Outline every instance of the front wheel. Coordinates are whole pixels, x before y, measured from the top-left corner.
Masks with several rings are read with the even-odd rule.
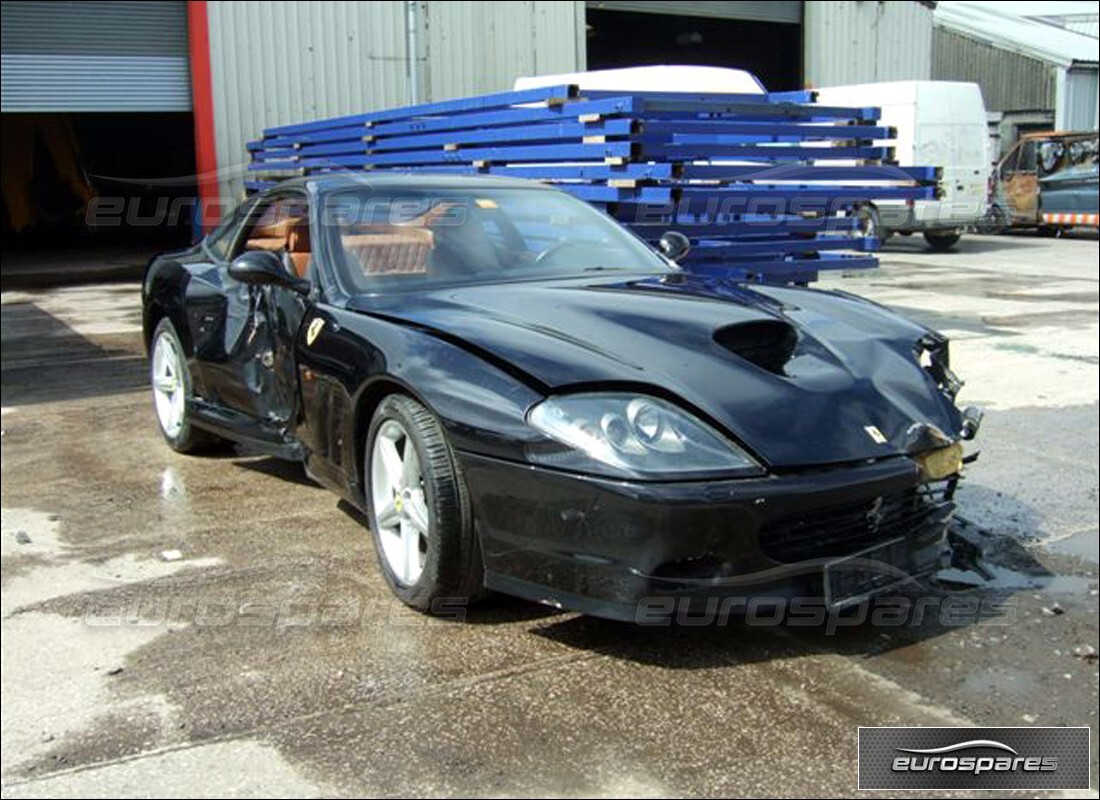
[[[393,593],[406,604],[420,611],[432,611],[440,601],[468,602],[483,594],[483,568],[464,479],[440,424],[423,405],[404,395],[391,395],[383,400],[373,416],[366,441],[364,470],[368,516],[382,572]]]
[[[959,233],[953,233],[933,232],[929,231],[924,233],[924,238],[930,249],[939,252],[948,251],[958,243],[961,237]]]
[[[989,208],[985,215],[978,222],[976,226],[976,230],[979,234],[986,235],[997,235],[1005,233],[1011,225],[1011,218],[1006,210],[1000,204],[993,204]]]
[[[191,397],[192,385],[189,369],[183,347],[174,327],[168,318],[163,318],[154,330],[150,354],[150,375],[154,406],[159,428],[169,446],[179,453],[193,453],[221,442],[214,434],[193,427],[186,401]]]

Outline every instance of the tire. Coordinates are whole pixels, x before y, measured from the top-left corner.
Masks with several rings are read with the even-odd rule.
[[[859,206],[857,214],[858,218],[858,229],[861,235],[865,238],[875,238],[879,240],[879,246],[887,240],[888,236],[884,234],[881,224],[879,211],[873,204],[867,203]]]
[[[186,401],[192,397],[192,382],[184,349],[177,333],[170,320],[166,317],[161,319],[154,331],[150,349],[150,380],[155,415],[162,435],[172,449],[181,453],[194,453],[220,444],[224,441],[210,432],[195,427],[192,423]]]
[[[961,238],[961,234],[955,233],[945,233],[926,231],[923,236],[930,249],[937,252],[944,252],[949,250],[955,246]]]
[[[423,405],[404,395],[394,394],[384,398],[373,415],[364,447],[364,480],[367,515],[380,567],[391,590],[403,603],[419,611],[432,612],[442,600],[472,602],[484,595],[483,567],[465,480],[440,424]],[[449,611],[454,610],[454,602],[446,604]]]
[[[999,235],[1005,233],[1011,225],[1011,219],[1007,211],[1000,204],[993,204],[982,219],[976,224],[976,232],[983,235]]]

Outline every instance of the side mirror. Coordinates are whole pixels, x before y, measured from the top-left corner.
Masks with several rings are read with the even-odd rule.
[[[290,289],[301,294],[308,294],[312,286],[310,281],[291,275],[285,267],[282,260],[276,253],[265,250],[251,250],[241,254],[230,263],[228,270],[230,277],[242,283],[250,285],[275,285]]]
[[[659,244],[659,248],[662,254],[667,258],[673,261],[677,261],[688,253],[691,248],[691,243],[687,236],[680,232],[676,231],[667,231],[660,237]]]

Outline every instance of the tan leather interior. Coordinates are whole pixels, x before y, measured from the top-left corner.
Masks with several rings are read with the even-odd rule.
[[[426,274],[429,267],[429,259],[436,244],[436,238],[430,227],[437,224],[459,205],[448,201],[436,205],[417,218],[398,224],[355,225],[354,233],[342,234],[341,239],[344,249],[358,261],[366,276]]]
[[[307,275],[311,259],[311,242],[308,221],[303,219],[290,228],[287,238],[287,250],[298,276],[303,278]]]
[[[274,252],[286,252],[298,276],[306,278],[311,258],[311,249],[308,220],[301,216],[283,218],[274,223],[254,226],[244,247],[249,250],[268,250]]]
[[[342,235],[341,239],[344,249],[356,258],[366,275],[422,274],[427,271],[428,260],[434,244],[434,234],[428,228],[408,226],[379,225],[359,227],[359,233]]]
[[[278,252],[286,248],[286,239],[282,237],[259,237],[253,236],[246,241],[246,250],[266,250],[274,252]]]

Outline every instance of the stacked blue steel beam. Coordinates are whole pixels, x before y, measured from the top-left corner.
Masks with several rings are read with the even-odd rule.
[[[931,167],[898,167],[892,164],[893,150],[880,144],[895,137],[894,130],[878,125],[879,109],[824,106],[816,102],[812,92],[747,95],[676,92],[581,92],[574,86],[560,86],[479,96],[275,127],[264,130],[263,139],[247,144],[251,155],[249,190],[264,189],[280,177],[336,171],[384,170],[503,175],[549,182],[608,212],[652,242],[670,228],[686,233],[695,246],[683,263],[687,269],[745,279],[804,282],[816,279],[819,269],[874,267],[878,240],[860,235],[857,211],[862,204],[879,199],[912,201],[935,198],[939,171]]]

